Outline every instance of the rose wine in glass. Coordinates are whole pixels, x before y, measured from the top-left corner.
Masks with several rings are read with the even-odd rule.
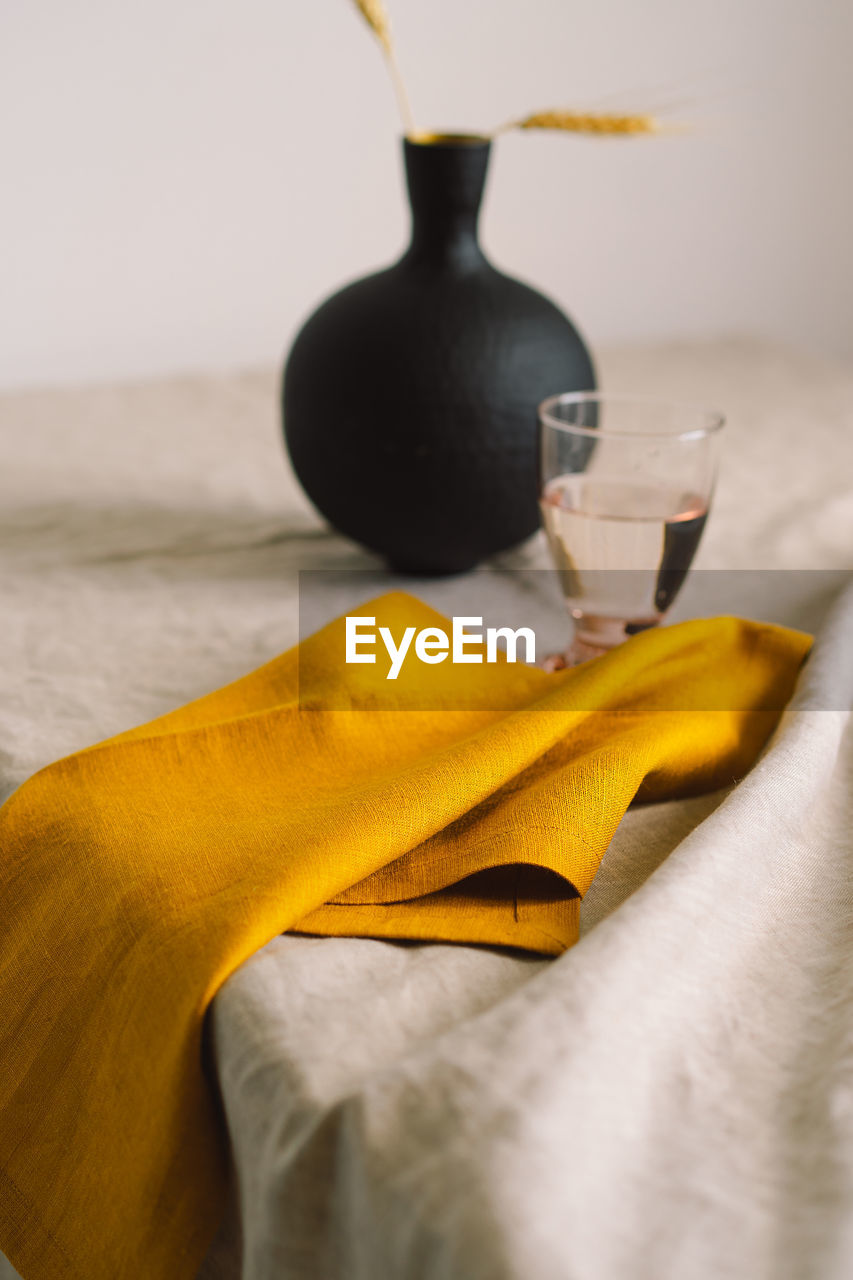
[[[568,652],[548,661],[551,668],[595,656],[639,631],[658,624],[666,615],[686,577],[706,524],[716,469],[716,437],[724,422],[719,415],[651,401],[582,393],[552,398],[540,408],[542,477],[539,494],[543,523],[575,633]]]

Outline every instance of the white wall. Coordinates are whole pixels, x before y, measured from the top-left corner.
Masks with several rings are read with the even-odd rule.
[[[347,0],[0,0],[0,384],[117,377],[278,359],[303,314],[339,283],[387,261],[402,248],[406,231],[394,105],[376,47]],[[574,314],[592,341],[659,336],[754,332],[853,356],[853,164],[853,6],[846,0],[523,0],[388,0],[421,127],[486,128],[514,114],[559,104],[649,106],[673,99],[694,130],[685,137],[627,141],[524,135],[501,139],[494,156],[483,238],[497,263],[549,291]]]

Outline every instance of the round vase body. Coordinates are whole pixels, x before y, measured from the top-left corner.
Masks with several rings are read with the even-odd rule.
[[[534,290],[492,268],[477,242],[477,220],[489,157],[489,141],[450,139],[442,142],[404,143],[413,228],[411,247],[396,265],[348,286],[321,305],[297,335],[286,365],[282,394],[285,437],[295,471],[308,496],[334,528],[386,558],[394,569],[408,573],[438,575],[466,571],[487,557],[522,542],[538,528],[537,469],[537,405],[551,393],[595,388],[594,372],[588,351],[573,325],[556,306]]]

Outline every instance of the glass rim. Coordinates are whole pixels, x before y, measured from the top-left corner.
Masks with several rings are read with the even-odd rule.
[[[537,406],[540,424],[568,433],[597,439],[676,440],[700,439],[714,435],[725,426],[725,415],[720,411],[695,402],[672,400],[657,396],[632,393],[585,391],[561,393],[547,397]],[[553,416],[553,411],[558,405],[571,404],[597,403],[634,404],[690,414],[704,419],[704,424],[683,429],[631,431],[588,426],[567,422]]]

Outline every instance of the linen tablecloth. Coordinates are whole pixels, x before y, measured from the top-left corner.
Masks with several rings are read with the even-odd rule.
[[[230,980],[214,1003],[213,1044],[231,1133],[242,1219],[244,1280],[272,1277],[690,1277],[846,1277],[853,1266],[853,1102],[851,1096],[850,690],[844,665],[853,651],[853,624],[841,605],[809,669],[809,684],[761,765],[730,794],[633,811],[622,825],[584,906],[582,943],[556,963],[467,947],[408,947],[363,940],[276,939]],[[273,373],[249,373],[116,388],[27,393],[0,398],[0,796],[52,759],[168,710],[245,672],[297,640],[296,571],[307,568],[359,568],[386,586],[377,563],[327,532],[301,495],[280,454]],[[699,562],[707,568],[853,569],[853,374],[813,358],[745,342],[616,350],[601,360],[605,386],[719,403],[731,417],[720,489]],[[794,626],[820,622],[839,580],[805,573],[792,590],[739,603]],[[202,1271],[209,1279],[241,1275],[235,1213]],[[431,584],[422,594],[447,613],[465,594],[461,583]],[[503,567],[545,563],[537,543],[501,561]]]

